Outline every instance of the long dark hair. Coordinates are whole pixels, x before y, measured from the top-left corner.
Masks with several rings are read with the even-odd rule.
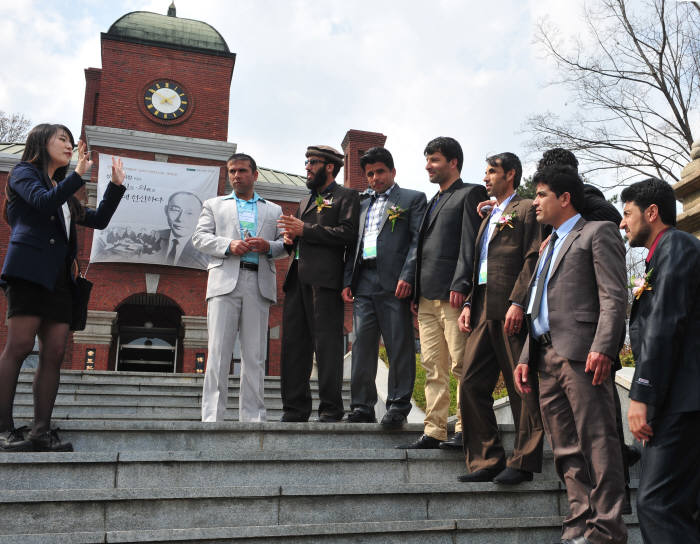
[[[71,132],[65,125],[43,123],[32,128],[27,137],[21,160],[35,166],[43,175],[45,183],[49,189],[52,185],[48,175],[48,169],[50,158],[47,148],[50,139],[60,131],[64,131],[70,139],[72,146],[75,146],[75,141]],[[71,196],[68,201],[69,207],[74,220],[79,220],[85,217],[85,209],[75,196]],[[3,210],[5,220],[9,223],[7,209],[10,201],[15,197],[9,183],[15,167],[9,173],[5,187],[5,196]],[[53,181],[60,182],[65,179],[70,164],[56,169],[53,176]]]

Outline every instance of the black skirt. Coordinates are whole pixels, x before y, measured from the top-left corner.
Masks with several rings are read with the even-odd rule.
[[[63,323],[71,323],[72,313],[72,290],[67,267],[60,272],[53,291],[49,290],[43,286],[36,283],[19,278],[10,277],[6,278],[5,294],[7,298],[7,318],[24,315],[37,316],[45,320]]]

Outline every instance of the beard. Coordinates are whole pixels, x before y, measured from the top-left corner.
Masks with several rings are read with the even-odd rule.
[[[306,184],[307,188],[312,191],[316,191],[326,183],[328,175],[324,168],[321,168],[311,179],[307,179]]]
[[[629,241],[630,247],[644,247],[649,238],[651,233],[651,226],[645,220],[644,223],[640,228],[635,237],[628,237]]]

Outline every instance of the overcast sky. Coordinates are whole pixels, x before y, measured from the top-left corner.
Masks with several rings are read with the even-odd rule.
[[[572,37],[581,26],[582,2],[554,0],[507,1],[421,0],[176,0],[177,16],[205,21],[218,29],[237,58],[231,87],[228,139],[267,167],[302,174],[305,148],[311,143],[339,146],[348,128],[381,132],[388,136],[386,147],[394,154],[400,184],[433,193],[424,170],[423,147],[434,136],[445,135],[458,138],[466,154],[462,175],[466,181],[481,182],[486,155],[508,150],[520,155],[530,173],[538,156],[526,156],[522,126],[528,116],[548,109],[566,115],[576,104],[568,104],[564,90],[545,85],[556,75],[533,42],[534,24],[545,15]],[[85,85],[84,68],[101,67],[99,35],[121,16],[136,9],[166,14],[170,0],[105,2],[96,0],[40,2],[0,0],[0,111],[25,114],[33,123],[62,122],[79,134]]]

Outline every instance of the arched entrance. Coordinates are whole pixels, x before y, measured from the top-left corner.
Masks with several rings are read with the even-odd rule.
[[[114,341],[115,351],[115,371],[164,372],[176,372],[181,355],[182,319],[183,312],[173,300],[161,294],[143,294],[131,295],[117,307],[117,318]]]

